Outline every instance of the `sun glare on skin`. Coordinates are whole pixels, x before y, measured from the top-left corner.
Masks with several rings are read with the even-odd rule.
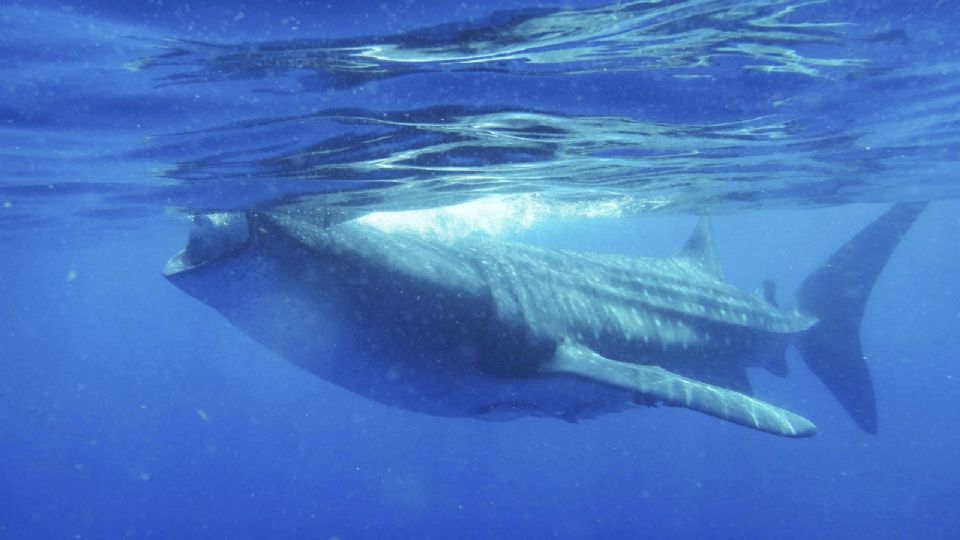
[[[456,205],[431,209],[371,213],[361,217],[359,221],[386,232],[413,232],[446,240],[452,240],[475,234],[480,234],[493,237],[520,233],[547,219],[614,217],[623,216],[626,208],[636,205],[636,201],[628,198],[596,202],[552,204],[533,194],[506,196],[492,196]]]

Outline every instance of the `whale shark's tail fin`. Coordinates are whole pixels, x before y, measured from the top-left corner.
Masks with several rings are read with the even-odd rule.
[[[925,203],[901,203],[893,206],[833,254],[828,261],[805,280],[797,294],[798,307],[802,312],[818,317],[819,322],[799,337],[797,346],[811,371],[822,381],[860,427],[866,432],[875,433],[878,427],[874,392],[869,371],[862,354],[860,339],[860,324],[871,289],[903,235],[907,232],[924,207]]]

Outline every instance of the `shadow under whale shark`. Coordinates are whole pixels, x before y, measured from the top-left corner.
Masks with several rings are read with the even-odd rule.
[[[892,252],[925,206],[915,202],[894,205],[842,247],[800,287],[795,309],[780,309],[769,285],[763,297],[742,291],[722,281],[707,219],[703,219],[676,258],[656,259],[543,249],[529,245],[471,238],[448,242],[411,232],[386,232],[360,220],[340,221],[323,208],[295,207],[196,216],[187,247],[169,261],[164,273],[173,284],[210,306],[254,339],[315,375],[387,405],[435,415],[501,420],[524,416],[557,417],[571,422],[644,404],[682,406],[776,435],[799,437],[815,434],[815,425],[801,416],[753,397],[746,367],[761,366],[785,375],[784,350],[794,342],[808,364],[863,430],[876,432],[876,408],[871,379],[860,349],[859,326],[870,290]]]

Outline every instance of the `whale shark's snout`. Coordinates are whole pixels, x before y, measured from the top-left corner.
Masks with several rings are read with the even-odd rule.
[[[239,250],[247,244],[250,238],[250,233],[248,220],[245,214],[223,212],[192,216],[193,222],[187,246],[168,261],[163,272],[166,277],[201,266]]]

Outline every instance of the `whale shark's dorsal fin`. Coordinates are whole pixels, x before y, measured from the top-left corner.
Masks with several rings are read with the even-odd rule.
[[[762,295],[765,301],[769,304],[775,307],[779,307],[779,304],[777,300],[777,287],[775,282],[770,279],[766,279],[763,283]]]
[[[721,269],[714,244],[711,221],[708,216],[703,216],[699,220],[694,230],[683,247],[674,258],[687,260],[697,265],[706,273],[719,280],[723,280],[723,273]]]

